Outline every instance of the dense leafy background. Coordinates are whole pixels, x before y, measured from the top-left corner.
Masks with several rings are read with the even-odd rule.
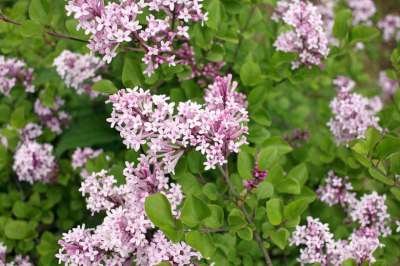
[[[334,34],[340,39],[340,46],[332,49],[329,57],[322,68],[291,70],[290,63],[295,56],[276,52],[273,45],[280,28],[270,19],[274,0],[206,0],[205,5],[210,15],[205,26],[193,25],[189,33],[199,61],[225,61],[224,72],[231,72],[248,98],[250,118],[249,146],[242,147],[240,154],[230,156],[228,167],[231,181],[238,192],[243,190],[242,181],[251,177],[251,172],[256,160],[261,168],[269,171],[269,176],[250,196],[239,195],[238,202],[226,197],[228,188],[218,171],[204,171],[201,155],[193,151],[185,154],[172,178],[182,186],[186,196],[179,221],[175,221],[168,212],[168,204],[158,195],[147,202],[148,216],[172,239],[183,239],[219,265],[263,265],[261,252],[253,234],[259,234],[275,265],[296,265],[297,250],[287,245],[290,234],[307,214],[319,218],[330,225],[337,238],[348,236],[352,228],[344,223],[345,214],[341,209],[327,206],[316,200],[315,191],[331,168],[339,174],[350,176],[355,189],[360,195],[373,190],[386,195],[390,213],[394,220],[400,219],[400,183],[394,176],[400,173],[400,93],[396,94],[380,114],[381,126],[389,130],[384,134],[372,129],[368,131],[366,138],[347,146],[337,146],[326,125],[330,117],[329,101],[336,95],[331,81],[338,75],[347,75],[357,82],[358,92],[370,96],[381,93],[377,82],[379,70],[391,68],[395,77],[400,72],[400,53],[394,44],[383,44],[378,29],[371,27],[352,27],[344,7],[337,10]],[[40,140],[54,143],[60,166],[59,181],[52,185],[18,183],[12,171],[12,155],[18,142],[16,130],[36,119],[32,111],[33,96],[24,94],[22,88],[13,89],[11,98],[1,97],[0,102],[0,132],[8,138],[11,147],[7,150],[0,145],[0,239],[15,253],[29,254],[38,265],[57,265],[54,255],[58,248],[57,241],[63,232],[79,224],[95,225],[101,221],[102,217],[90,216],[79,191],[80,177],[70,167],[70,154],[76,147],[91,146],[104,149],[111,159],[107,160],[102,156],[88,163],[87,169],[93,171],[108,168],[117,176],[122,177],[123,160],[136,161],[137,154],[124,148],[117,133],[110,129],[105,120],[110,111],[103,98],[92,100],[84,96],[77,96],[73,90],[65,87],[52,66],[53,60],[64,49],[84,53],[88,52],[85,42],[55,36],[54,32],[86,40],[86,35],[75,30],[76,21],[66,16],[62,0],[4,1],[0,3],[1,12],[22,25],[0,22],[0,50],[3,55],[21,58],[35,69],[35,84],[39,91],[36,95],[50,106],[57,94],[67,100],[67,109],[72,115],[71,125],[60,137],[48,132]],[[187,70],[181,66],[170,68],[164,66],[150,78],[142,74],[141,54],[122,50],[104,72],[103,77],[111,82],[97,84],[98,90],[102,91],[139,85],[152,91],[169,95],[173,101],[194,100],[201,101],[204,87],[191,80],[186,80]],[[383,240],[385,247],[377,251],[378,265],[399,265],[400,235],[394,235]],[[378,1],[378,17],[400,7],[397,1]],[[309,139],[299,143],[289,138],[296,128],[308,131]],[[360,41],[365,42],[365,49],[361,51],[354,49],[354,44]],[[245,209],[251,214],[251,224],[238,205]],[[152,207],[157,211],[152,218]]]

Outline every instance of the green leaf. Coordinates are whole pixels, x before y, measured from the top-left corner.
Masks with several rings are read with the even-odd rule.
[[[32,20],[40,24],[46,25],[49,21],[49,15],[48,17],[49,11],[47,8],[47,3],[43,0],[32,0],[30,1],[29,10],[29,15]]]
[[[0,122],[8,122],[10,116],[11,110],[11,108],[5,104],[0,104]]]
[[[249,154],[245,151],[241,150],[238,156],[237,165],[238,172],[241,177],[245,179],[250,179],[253,177],[252,173],[254,162],[253,164],[253,160],[250,154]]]
[[[248,86],[252,86],[255,85],[260,82],[262,74],[259,65],[256,63],[249,57],[245,63],[244,63],[240,69],[240,77],[244,85]]]
[[[291,220],[294,219],[295,219],[303,213],[307,208],[310,202],[310,199],[306,198],[301,198],[291,202],[287,205],[284,208],[284,217]]]
[[[43,31],[42,26],[38,23],[34,21],[30,20],[26,20],[28,21],[23,22],[20,28],[20,34],[24,37],[42,37]]]
[[[266,170],[272,167],[280,158],[282,156],[292,151],[292,149],[289,145],[285,144],[273,144],[271,145],[266,147],[261,150],[259,154],[259,165],[260,169],[265,170]]]
[[[238,235],[241,239],[249,241],[253,239],[253,232],[250,227],[246,226],[248,227],[245,227],[241,229],[237,232]]]
[[[363,25],[359,25],[354,27],[351,32],[351,39],[352,43],[362,42],[366,42],[370,41],[375,38],[379,36],[380,33],[379,30],[374,27],[371,27]]]
[[[352,13],[349,9],[344,9],[340,11],[336,14],[333,30],[333,35],[340,40],[346,38],[349,32],[351,24],[352,17]]]
[[[302,187],[306,182],[308,178],[308,171],[307,167],[305,163],[302,163],[291,169],[287,176],[289,178],[297,180]]]
[[[13,127],[18,128],[22,128],[25,124],[25,110],[24,106],[19,106],[21,107],[17,107],[11,115],[11,120],[10,122]]]
[[[28,204],[21,201],[16,201],[13,206],[12,211],[16,218],[27,218],[34,214],[34,208]]]
[[[224,212],[222,208],[221,207],[217,205],[209,204],[208,207],[209,208],[211,212],[210,216],[205,219],[204,222],[205,226],[209,227],[210,228],[220,228],[224,223]]]
[[[208,13],[208,17],[207,24],[209,27],[215,30],[217,30],[219,26],[221,19],[221,5],[220,0],[211,0],[209,4],[207,9]]]
[[[118,91],[117,90],[117,89],[113,83],[109,80],[103,79],[104,80],[97,81],[97,82],[93,84],[92,89],[100,93],[108,94],[112,94]]]
[[[268,198],[272,196],[273,196],[274,192],[274,188],[272,184],[271,183],[267,181],[263,181],[257,186],[256,191],[257,198],[260,200]]]
[[[242,213],[239,209],[233,209],[230,213],[228,217],[228,223],[230,227],[230,229],[234,230],[238,230],[246,226],[247,224],[247,223]]]
[[[400,202],[400,188],[399,188],[394,187],[390,189],[391,192],[398,202],[399,200]]]
[[[203,193],[209,200],[214,201],[218,199],[218,190],[217,186],[213,183],[208,183],[204,185],[202,189]]]
[[[145,201],[145,211],[147,215],[153,223],[155,225],[161,228],[161,229],[166,228],[175,228],[176,226],[175,220],[173,217],[170,204],[167,198],[161,193],[157,193],[147,197]]]
[[[127,56],[124,58],[124,62],[122,74],[122,81],[125,87],[130,88],[137,86],[140,86],[144,81],[143,72],[142,72],[140,64],[136,59]]]
[[[197,231],[192,231],[186,234],[186,242],[193,248],[201,253],[203,257],[208,258],[210,258],[214,253],[216,249],[211,239],[208,234],[201,233]]]
[[[270,199],[266,204],[267,215],[269,222],[273,225],[279,225],[282,221],[282,202],[280,199],[276,198],[272,199]]]
[[[369,172],[372,177],[377,180],[387,185],[392,186],[394,185],[394,180],[389,178],[384,175],[379,171],[374,168],[369,168]]]
[[[286,178],[280,182],[278,183],[280,184],[276,185],[276,190],[281,193],[293,194],[295,195],[300,194],[301,190],[300,184],[299,183],[296,179],[292,178]]]
[[[188,158],[188,161],[187,159],[189,169],[192,173],[197,174],[201,172],[202,172],[204,162],[202,154],[200,152],[193,150],[187,154]]]
[[[32,236],[33,232],[32,228],[31,227],[27,222],[18,220],[10,220],[5,224],[4,231],[6,237],[16,240],[22,240]]]
[[[270,236],[273,243],[283,250],[286,247],[290,234],[288,230],[284,228],[281,228],[276,231],[274,231],[270,232]]]
[[[211,212],[207,205],[202,201],[198,198],[193,195],[189,195],[185,200],[181,211],[181,215],[180,217],[183,223],[188,226],[190,227],[194,227],[201,223],[204,219],[210,216]]]

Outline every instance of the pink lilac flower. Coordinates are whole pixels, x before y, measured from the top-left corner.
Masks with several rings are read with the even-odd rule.
[[[323,21],[324,29],[326,32],[329,42],[330,45],[337,46],[339,45],[339,41],[333,36],[333,30],[335,14],[335,9],[336,1],[334,0],[321,0],[317,6],[318,10],[318,11],[321,15],[322,21]]]
[[[29,123],[25,125],[25,126],[21,131],[21,137],[22,141],[29,141],[37,139],[38,137],[42,135],[43,131],[41,126],[35,123]]]
[[[15,87],[18,83],[25,87],[25,91],[31,93],[35,92],[35,88],[32,83],[33,69],[27,67],[23,61],[13,58],[6,58],[0,55],[0,92],[6,96],[10,94],[11,89]]]
[[[319,199],[330,206],[336,205],[338,204],[345,209],[352,208],[355,204],[357,200],[354,192],[352,192],[353,188],[351,183],[348,181],[349,177],[340,177],[335,174],[334,171],[329,171],[328,175],[325,180],[325,185],[318,188],[317,193]]]
[[[40,117],[41,123],[50,129],[53,133],[57,134],[61,134],[63,129],[66,127],[70,120],[69,114],[64,111],[59,110],[63,107],[65,102],[59,97],[57,97],[54,102],[52,107],[47,107],[41,103],[40,99],[37,99],[34,105],[34,109],[35,113]]]
[[[188,29],[191,22],[203,22],[207,20],[207,14],[203,13],[202,8],[202,0],[190,0],[186,1],[178,0],[169,0],[165,1],[153,0],[138,1],[126,0],[122,0],[118,3],[112,2],[105,4],[103,0],[70,0],[66,6],[67,14],[72,15],[79,21],[77,28],[81,28],[90,36],[88,48],[93,52],[97,52],[104,56],[105,61],[110,62],[116,55],[116,50],[121,44],[130,42],[135,44],[146,53],[142,59],[146,66],[145,73],[151,75],[160,65],[165,63],[171,66],[176,65],[181,59],[175,53],[175,47],[180,43],[188,43],[189,39]],[[138,18],[146,12],[146,23],[141,23]]]
[[[337,96],[331,101],[330,106],[333,116],[329,122],[328,125],[331,131],[335,137],[338,144],[346,144],[351,140],[363,138],[367,129],[371,126],[381,131],[381,129],[378,123],[380,119],[375,115],[382,109],[382,104],[379,98],[377,97],[370,99],[364,97],[359,94],[351,92],[353,85],[352,81],[342,84],[344,80],[340,81],[336,80],[335,83],[339,84]]]
[[[400,16],[396,15],[388,15],[378,22],[378,26],[381,30],[383,34],[383,39],[387,42],[392,40],[399,41],[400,39]]]
[[[400,221],[396,221],[397,229],[396,227],[396,232],[400,232]]]
[[[74,53],[65,49],[54,61],[53,65],[56,67],[56,70],[60,76],[64,81],[66,85],[76,90],[77,94],[87,94],[94,99],[99,94],[92,90],[93,83],[100,80],[101,76],[95,73],[105,65],[99,58],[86,54],[83,55],[78,53]]]
[[[161,95],[153,95],[139,88],[122,90],[115,94],[110,96],[109,101],[114,106],[111,116],[107,121],[120,132],[124,144],[128,147],[137,151],[141,145],[148,144],[149,148],[148,152],[150,160],[158,160],[168,172],[172,172],[186,148],[193,147],[206,156],[205,168],[210,169],[225,164],[227,155],[231,152],[238,152],[239,147],[246,142],[248,116],[246,109],[246,103],[244,95],[236,92],[237,83],[232,81],[230,75],[226,77],[217,77],[214,83],[206,90],[205,105],[201,105],[190,101],[178,103],[175,114],[174,103],[170,103],[168,97]]]
[[[387,236],[391,234],[391,230],[389,226],[390,218],[386,204],[385,205],[386,196],[380,196],[375,191],[370,194],[364,195],[357,203],[354,207],[350,214],[353,220],[354,221],[359,223],[362,228],[369,228],[375,230],[378,235]]]
[[[4,265],[6,262],[6,254],[7,248],[1,241],[0,244],[0,265]]]
[[[162,233],[156,230],[146,215],[144,209],[144,201],[147,196],[156,192],[162,192],[171,202],[173,214],[177,216],[177,206],[181,204],[183,195],[179,185],[169,184],[167,176],[160,165],[151,163],[146,157],[142,156],[136,166],[132,163],[127,163],[123,173],[125,177],[125,183],[120,185],[116,184],[116,179],[105,171],[93,174],[85,179],[82,183],[81,191],[88,196],[87,200],[88,208],[95,212],[106,209],[106,216],[101,224],[94,229],[76,228],[64,235],[60,242],[61,248],[57,256],[61,262],[84,266],[89,265],[122,265],[126,262],[132,263],[131,258],[135,258],[136,265],[148,266],[158,261],[159,255],[153,248],[160,247],[164,259],[176,265],[191,265],[186,263],[201,256],[183,243],[174,244],[165,239]]]
[[[16,255],[14,259],[6,264],[6,266],[34,266],[34,264],[33,264],[28,256]]]
[[[290,244],[296,246],[303,246],[300,250],[300,256],[298,260],[302,265],[306,264],[319,263],[324,266],[330,265],[329,256],[334,246],[334,242],[333,235],[330,231],[328,225],[320,222],[318,218],[307,217],[307,225],[297,226],[295,231],[294,231],[290,240]]]
[[[78,148],[73,152],[72,156],[72,160],[71,164],[73,169],[75,170],[79,168],[82,168],[86,164],[88,160],[92,159],[98,156],[103,152],[101,149],[95,150],[89,147],[84,147],[86,148]]]
[[[397,80],[392,80],[394,79],[389,78],[385,71],[381,71],[379,77],[379,84],[383,92],[386,96],[393,96],[399,87],[399,84]]]
[[[347,0],[347,3],[349,7],[352,11],[353,17],[353,24],[355,25],[362,24],[371,25],[372,23],[371,19],[374,15],[376,12],[376,7],[373,1],[371,0]]]
[[[268,175],[268,172],[263,170],[260,170],[257,164],[253,169],[252,176],[253,174],[253,178],[248,180],[244,180],[243,183],[245,188],[249,191],[250,191],[258,186],[261,182],[265,180],[265,179]]]
[[[315,65],[319,66],[322,64],[322,60],[328,56],[329,52],[327,35],[324,31],[322,18],[316,6],[309,2],[301,0],[292,0],[294,1],[280,0],[273,15],[273,19],[277,21],[281,20],[288,25],[292,27],[292,30],[280,34],[274,44],[274,45],[278,51],[296,53],[299,55],[299,59],[293,63],[293,68],[297,68],[303,64],[309,66]]]
[[[22,143],[18,148],[14,155],[14,160],[13,169],[17,176],[19,181],[26,181],[32,184],[32,183],[40,181],[41,182],[47,183],[55,181],[57,174],[58,169],[54,155],[52,154],[53,150],[53,146],[50,144],[41,144],[37,142],[33,141],[28,141]]]
[[[166,238],[161,232],[157,232],[153,237],[152,241],[144,248],[138,253],[137,262],[139,266],[157,265],[164,261],[169,262],[173,265],[188,266],[193,266],[198,265],[192,261],[194,259],[200,259],[201,257],[199,253],[194,251],[186,244],[182,242],[173,243]]]

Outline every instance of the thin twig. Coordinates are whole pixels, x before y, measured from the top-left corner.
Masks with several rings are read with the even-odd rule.
[[[259,246],[263,254],[264,258],[265,264],[269,266],[273,266],[271,259],[268,252],[264,246],[263,241],[258,230],[256,226],[254,226],[254,235],[255,239]],[[232,194],[235,198],[239,198],[239,194],[238,193],[232,184],[229,179],[228,168],[226,164],[225,169],[219,168],[229,189],[231,195]],[[251,216],[243,205],[239,204],[235,201],[236,206],[244,213],[246,219],[249,224],[255,225],[255,224]]]

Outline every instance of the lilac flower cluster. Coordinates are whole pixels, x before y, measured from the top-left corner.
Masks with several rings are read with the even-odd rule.
[[[166,63],[173,67],[179,60],[176,56],[174,46],[181,42],[188,42],[189,38],[188,30],[190,22],[204,22],[207,18],[207,14],[202,13],[202,0],[190,0],[186,1],[178,0],[169,0],[165,1],[153,0],[131,1],[133,0],[122,0],[118,3],[112,2],[105,4],[103,0],[70,0],[66,7],[68,15],[72,15],[79,21],[78,29],[82,28],[90,37],[88,46],[91,51],[96,52],[104,56],[105,61],[110,62],[116,55],[116,50],[122,43],[129,42],[136,43],[145,53],[143,60],[147,67],[145,71],[149,76],[158,68],[160,64]],[[142,14],[146,14],[146,23],[142,23],[139,18]]]
[[[232,81],[232,77],[229,75],[225,77],[217,77],[214,83],[209,86],[205,94],[205,104],[201,105],[190,101],[178,103],[175,114],[174,109],[174,103],[170,103],[168,97],[161,95],[152,95],[148,92],[138,88],[122,90],[110,97],[109,101],[114,106],[111,116],[107,121],[120,132],[124,144],[128,147],[137,151],[143,143],[149,146],[147,153],[151,161],[159,161],[168,172],[172,172],[179,159],[187,148],[193,147],[206,156],[205,169],[212,169],[219,165],[225,164],[229,152],[238,152],[239,147],[246,142],[248,116],[246,108],[247,104],[244,95],[236,92],[237,83]]]
[[[318,11],[318,8],[309,2],[301,0],[295,0],[291,1],[285,0],[280,0],[273,15],[273,19],[277,21],[281,20],[294,29],[283,33],[275,41],[274,45],[278,51],[297,53],[299,57],[298,61],[293,62],[293,68],[297,68],[303,64],[309,66],[322,64],[322,60],[328,56],[329,52],[327,35],[324,31],[323,26],[323,21],[321,15]]]
[[[382,30],[383,34],[383,39],[388,42],[388,41],[392,40],[399,41],[400,39],[400,16],[396,15],[387,15],[386,17],[378,22],[378,27]]]
[[[43,131],[41,126],[35,123],[29,123],[25,125],[25,126],[21,131],[21,139],[23,142],[26,141],[31,141],[36,139],[42,135]]]
[[[384,94],[384,96],[389,97],[393,96],[399,87],[399,85],[398,81],[393,79],[389,78],[385,71],[381,71],[379,77],[379,84]]]
[[[60,241],[61,248],[57,256],[60,261],[68,264],[85,266],[90,265],[123,265],[130,264],[134,261],[138,266],[156,265],[164,261],[169,262],[173,265],[195,265],[194,261],[200,259],[200,254],[194,251],[184,243],[172,243],[159,231],[155,230],[153,225],[146,215],[144,209],[144,201],[147,196],[156,192],[161,192],[170,200],[174,216],[178,215],[177,208],[183,199],[182,191],[179,185],[169,184],[165,171],[159,164],[151,162],[143,155],[136,166],[131,163],[127,163],[123,173],[127,182],[118,186],[116,179],[105,170],[85,177],[80,190],[82,194],[87,196],[87,206],[93,213],[106,210],[106,216],[102,224],[92,229],[86,229],[85,226],[75,228],[66,233]]]
[[[265,179],[268,175],[268,172],[263,170],[260,170],[257,164],[253,169],[253,178],[248,180],[244,180],[243,183],[245,188],[249,191],[250,191],[257,187],[261,182],[265,180]]]
[[[351,183],[348,181],[349,177],[340,177],[335,174],[334,171],[329,171],[327,176],[325,180],[325,185],[320,187],[317,191],[317,195],[321,201],[331,206],[339,204],[342,208],[347,209],[353,206],[357,202],[355,192],[351,192],[353,188]]]
[[[14,155],[14,160],[13,169],[17,175],[19,181],[26,181],[32,184],[32,183],[40,181],[41,182],[47,183],[55,181],[57,174],[58,169],[56,161],[54,155],[52,154],[53,150],[53,146],[50,144],[42,144],[35,141],[26,141],[21,143]]]
[[[334,0],[321,0],[317,6],[318,10],[318,11],[321,15],[322,21],[323,21],[324,29],[327,35],[329,42],[329,44],[334,46],[338,46],[339,44],[338,40],[333,36],[333,31],[335,15],[335,9],[336,1]]]
[[[319,263],[322,265],[342,265],[343,261],[349,259],[354,259],[359,265],[368,262],[373,263],[375,260],[373,254],[376,249],[383,246],[378,238],[381,236],[387,236],[391,234],[391,230],[389,226],[390,218],[385,201],[386,197],[378,195],[376,192],[362,196],[359,201],[352,190],[352,186],[348,181],[348,177],[342,178],[337,176],[331,171],[328,175],[325,185],[318,188],[318,196],[320,200],[332,206],[338,204],[344,208],[353,222],[357,223],[359,227],[354,230],[347,240],[334,240],[326,224],[322,224],[319,220],[308,217],[306,226],[298,226],[292,236],[291,245],[304,246],[300,251],[300,256],[299,260],[302,264],[307,263]]]
[[[362,24],[371,25],[372,23],[371,19],[374,15],[376,12],[376,7],[373,1],[374,0],[347,0],[347,3],[349,7],[352,11],[353,17],[353,24],[355,25]]]
[[[328,124],[329,127],[336,139],[337,143],[341,144],[345,144],[352,140],[356,139],[363,138],[367,129],[370,127],[381,129],[378,123],[380,119],[375,115],[382,109],[382,104],[379,98],[377,97],[370,99],[366,98],[359,94],[351,92],[355,84],[352,80],[344,77],[340,77],[333,82],[338,88],[337,96],[331,101],[330,105],[333,115]]]
[[[328,177],[326,185],[318,190],[320,199],[330,205],[339,204],[346,209],[353,221],[358,223],[360,227],[355,230],[350,236],[348,240],[344,240],[334,241],[328,229],[322,236],[317,244],[313,241],[306,241],[316,234],[315,228],[320,228],[327,229],[327,225],[323,225],[316,219],[309,217],[307,226],[298,227],[294,233],[291,241],[293,245],[305,245],[305,248],[301,249],[301,254],[299,261],[303,263],[320,263],[323,265],[341,265],[343,261],[350,258],[355,260],[359,263],[370,262],[374,262],[373,252],[378,248],[384,246],[379,242],[379,237],[389,235],[391,231],[388,225],[390,218],[387,212],[387,208],[385,204],[385,196],[380,196],[375,192],[364,196],[359,200],[355,199],[355,194],[351,192],[352,186],[346,180],[336,176],[331,172]],[[325,246],[324,250],[318,247]]]
[[[42,124],[49,128],[53,133],[58,134],[62,133],[63,128],[65,128],[70,120],[69,114],[64,111],[60,110],[64,104],[64,100],[59,97],[57,97],[54,102],[52,107],[47,107],[41,103],[40,99],[37,99],[34,105],[34,111],[38,116]]]
[[[92,86],[94,82],[101,80],[101,76],[97,75],[96,72],[104,66],[104,63],[98,58],[87,54],[83,55],[78,53],[74,53],[65,49],[54,61],[53,65],[55,66],[58,73],[64,81],[66,85],[75,89],[78,94],[88,94],[92,98],[98,97],[98,93],[92,90]]]
[[[72,156],[71,160],[72,159],[71,165],[74,170],[84,167],[88,160],[91,159],[92,159],[98,156],[103,152],[101,149],[95,150],[89,147],[85,147],[83,148],[78,148],[73,152]]]
[[[1,241],[0,243],[0,266],[33,266],[28,256],[16,255],[13,260],[12,260],[7,263],[6,259],[7,253],[6,255],[7,249],[7,248]]]
[[[35,92],[35,88],[32,83],[33,69],[27,67],[23,61],[13,58],[6,58],[0,55],[0,92],[6,96],[10,94],[11,89],[16,86],[17,82],[18,82],[25,87],[25,91],[31,93]]]

